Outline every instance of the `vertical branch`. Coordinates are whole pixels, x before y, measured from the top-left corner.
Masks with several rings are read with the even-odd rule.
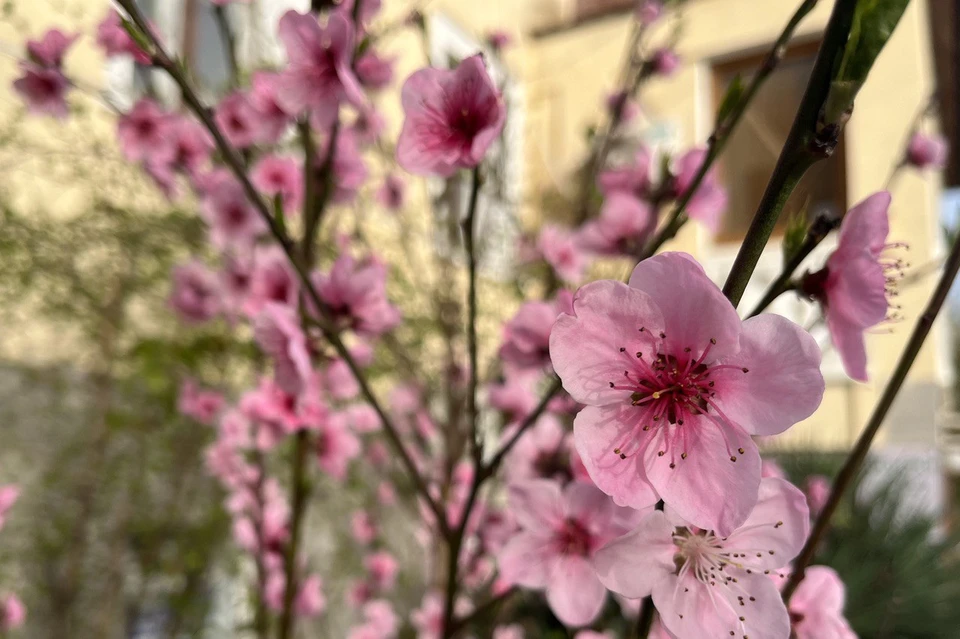
[[[819,128],[821,112],[826,101],[834,71],[835,63],[843,53],[852,26],[857,0],[836,0],[812,73],[792,126],[773,173],[723,288],[724,294],[737,306],[786,203],[798,183],[810,166],[832,154],[842,130],[842,124],[830,124]]]
[[[944,266],[944,270],[926,308],[920,317],[884,391],[862,433],[835,480],[830,495],[819,516],[804,547],[794,563],[794,569],[783,590],[783,599],[788,601],[804,577],[806,567],[810,564],[844,493],[858,472],[888,412],[946,300],[960,268],[960,235],[955,240]]]
[[[239,67],[236,48],[236,39],[229,22],[226,12],[226,7],[222,5],[213,5],[214,17],[219,31],[224,42],[224,47],[231,79],[231,85],[235,87],[239,85]]]
[[[473,169],[470,197],[467,212],[462,224],[463,238],[467,260],[469,284],[468,289],[468,311],[467,334],[469,358],[469,378],[467,396],[467,409],[471,440],[471,446],[478,473],[481,460],[481,450],[478,431],[478,416],[477,397],[479,380],[478,359],[477,314],[477,259],[475,243],[475,219],[481,185],[480,166]]]
[[[636,639],[647,639],[651,630],[655,615],[656,610],[651,596],[646,596],[641,603],[637,624],[635,630],[635,635]]]

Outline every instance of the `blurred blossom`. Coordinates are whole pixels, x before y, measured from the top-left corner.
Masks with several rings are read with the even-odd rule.
[[[481,55],[476,55],[463,60],[454,71],[434,68],[421,69],[409,77],[404,84],[401,96],[405,119],[397,145],[397,160],[402,167],[413,173],[449,177],[459,169],[475,167],[482,161],[491,145],[501,133],[506,119],[506,111],[498,92],[487,72]]]
[[[419,608],[415,609],[410,616],[411,623],[417,632],[417,639],[440,639],[443,631],[443,599],[439,593],[431,591],[425,594]],[[471,611],[473,606],[465,597],[461,596],[455,601],[454,609],[456,616],[465,616]]]
[[[309,618],[314,617],[322,613],[326,607],[326,600],[322,591],[322,581],[320,577],[316,575],[309,575],[300,586],[300,590],[297,594],[294,604],[294,610],[297,615],[302,617]]]
[[[368,50],[357,58],[354,68],[360,83],[369,90],[374,91],[382,90],[392,84],[394,75],[394,59],[381,57],[376,51]]]
[[[210,231],[211,243],[220,248],[233,247],[243,250],[249,250],[255,240],[267,231],[266,224],[251,204],[241,184],[229,174],[208,185],[208,189],[203,193],[200,212]]]
[[[251,179],[254,185],[264,194],[271,198],[279,197],[285,214],[299,214],[303,196],[303,179],[301,165],[291,156],[265,155],[257,162],[251,173]]]
[[[6,517],[8,513],[18,499],[20,494],[20,488],[15,485],[10,484],[0,486],[0,529],[2,529],[6,521]]]
[[[320,469],[336,480],[341,481],[345,478],[349,462],[358,457],[361,450],[360,442],[348,428],[344,417],[339,414],[333,414],[318,423],[315,428],[317,432],[316,447],[317,458]]]
[[[641,0],[637,9],[637,19],[644,25],[648,26],[653,24],[659,20],[663,11],[663,3],[659,0]]]
[[[650,206],[645,202],[625,193],[615,192],[605,198],[598,219],[587,222],[581,229],[579,235],[579,244],[583,249],[596,255],[613,256],[623,255],[632,257],[640,253],[656,226],[656,216]]]
[[[856,635],[843,615],[845,600],[845,586],[835,571],[827,566],[810,566],[805,571],[805,576],[790,599],[789,610],[792,628],[791,637],[798,639],[856,639]],[[785,580],[775,576],[775,580],[782,585]]]
[[[763,459],[761,465],[761,477],[770,478],[787,479],[786,473],[776,461],[771,459]]]
[[[597,182],[601,192],[606,196],[621,192],[639,197],[645,195],[650,186],[650,174],[652,158],[649,150],[645,147],[640,147],[634,156],[632,161],[621,166],[606,169],[599,174]]]
[[[29,62],[21,62],[20,69],[23,75],[13,82],[13,87],[24,101],[29,112],[36,115],[47,115],[61,119],[65,118],[70,112],[65,97],[71,83],[64,75],[60,69],[40,66]]]
[[[0,630],[7,632],[16,630],[24,624],[27,615],[27,611],[25,606],[16,594],[10,593],[0,599]]]
[[[173,282],[169,300],[169,304],[184,322],[193,323],[202,323],[212,319],[221,311],[218,281],[216,275],[197,259],[173,268],[172,278]]]
[[[567,445],[566,432],[555,416],[547,414],[541,417],[517,442],[505,461],[504,468],[508,481],[515,482],[537,478],[563,480],[569,479],[571,475],[569,464],[569,446]],[[508,440],[513,435],[513,427],[504,431],[504,439]]]
[[[346,251],[337,258],[328,274],[315,273],[312,278],[321,299],[335,318],[364,336],[377,336],[395,327],[401,320],[399,310],[388,301],[386,295],[386,267],[374,257],[358,261]]]
[[[248,274],[249,284],[243,307],[244,312],[253,317],[259,314],[269,302],[296,309],[300,285],[299,281],[284,252],[278,245],[258,245],[254,251],[253,268]]]
[[[299,394],[307,385],[312,374],[312,367],[306,339],[295,311],[290,307],[272,302],[267,302],[255,320],[254,327],[256,341],[265,354],[273,360],[275,380],[280,388],[291,395]]]
[[[578,243],[576,234],[569,230],[554,224],[547,224],[541,230],[537,244],[538,249],[545,260],[553,269],[559,278],[567,282],[577,282],[583,278],[584,272],[587,267],[587,258]]]
[[[278,96],[279,89],[282,79],[278,74],[259,71],[252,75],[249,97],[250,106],[255,113],[254,124],[257,130],[256,137],[258,141],[269,144],[277,143],[294,118],[296,112],[289,112],[280,104]]]
[[[402,179],[392,173],[386,175],[383,183],[377,191],[377,199],[386,209],[392,212],[398,212],[403,208],[405,200],[405,194],[406,186]]]
[[[652,72],[660,76],[669,78],[674,75],[681,65],[681,61],[678,55],[671,49],[665,47],[654,52],[651,58],[650,65]]]
[[[487,37],[487,41],[490,46],[495,52],[500,53],[513,43],[513,38],[507,31],[501,30],[494,30],[489,33]]]
[[[722,218],[727,206],[727,195],[725,190],[720,184],[716,174],[716,170],[712,168],[706,173],[695,192],[690,198],[685,209],[688,216],[704,225],[711,234],[715,234],[719,231]],[[693,185],[694,179],[706,160],[707,149],[698,147],[688,151],[678,159],[675,166],[674,191],[678,198],[686,195]]]
[[[634,120],[641,112],[640,106],[625,91],[618,91],[608,95],[606,99],[606,106],[611,118],[619,111],[620,115],[619,123],[626,124]]]
[[[918,168],[930,168],[941,169],[946,165],[949,149],[947,140],[943,136],[926,134],[918,131],[910,139],[906,153],[906,159],[908,163]]]
[[[370,554],[365,558],[364,563],[367,573],[374,588],[382,592],[392,590],[396,583],[396,579],[399,568],[397,560],[389,553],[385,551],[380,551]]]
[[[818,516],[828,500],[831,490],[831,483],[829,479],[822,475],[812,475],[807,478],[804,487],[805,492],[810,510],[812,516]]]
[[[212,425],[217,415],[225,404],[225,399],[221,393],[207,389],[201,389],[193,379],[187,379],[182,383],[178,399],[178,410],[184,415],[206,425]]]
[[[386,122],[383,116],[372,106],[370,106],[359,110],[350,128],[351,133],[355,136],[356,141],[361,145],[370,145],[375,143],[383,133],[386,127]],[[366,177],[366,172],[364,172],[364,180]]]
[[[156,153],[161,153],[167,146],[169,117],[156,102],[148,98],[141,98],[128,113],[121,115],[118,121],[118,137],[121,150],[126,158],[131,161],[148,160]]]
[[[98,24],[96,41],[108,57],[123,55],[130,55],[136,63],[143,65],[150,64],[151,60],[150,56],[140,48],[123,27],[120,16],[115,10],[110,9],[106,17]]]
[[[548,367],[550,363],[549,343],[551,330],[558,316],[567,310],[559,294],[557,300],[550,302],[533,301],[524,303],[513,318],[503,326],[503,342],[499,350],[499,355],[502,360],[520,370],[539,370]]]
[[[376,537],[377,533],[377,529],[370,513],[364,510],[355,511],[351,517],[351,533],[354,540],[363,545],[369,545]]]
[[[525,639],[525,634],[522,626],[518,624],[512,624],[508,626],[501,626],[494,629],[493,635],[493,639]]]
[[[257,141],[259,130],[256,120],[258,115],[246,94],[239,92],[234,92],[222,99],[215,109],[215,119],[218,126],[230,144],[236,148],[241,149],[251,146]]]

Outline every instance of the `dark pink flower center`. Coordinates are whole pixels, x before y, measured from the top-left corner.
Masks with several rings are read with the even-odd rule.
[[[594,543],[593,535],[579,521],[572,518],[567,518],[562,524],[560,528],[556,533],[554,539],[557,552],[563,555],[580,556],[587,556],[591,553]]]
[[[750,369],[739,365],[718,363],[707,359],[716,340],[711,338],[708,344],[697,354],[692,347],[683,348],[681,353],[670,354],[661,340],[654,353],[635,352],[630,354],[624,346],[619,349],[620,356],[626,360],[623,375],[619,380],[609,382],[610,388],[631,391],[630,403],[640,411],[640,418],[629,440],[622,443],[612,451],[623,459],[642,451],[653,429],[674,426],[665,430],[666,434],[664,450],[656,451],[659,457],[671,452],[670,469],[675,468],[677,451],[681,460],[687,459],[688,442],[693,435],[685,425],[692,416],[702,416],[718,424],[722,433],[725,427],[734,423],[726,417],[716,403],[717,387],[713,374],[722,370],[736,370],[746,374]],[[727,444],[730,462],[736,462],[737,456],[746,453],[742,448],[733,449]],[[665,341],[666,335],[661,332],[658,338]],[[646,328],[640,327],[639,332],[645,332]]]

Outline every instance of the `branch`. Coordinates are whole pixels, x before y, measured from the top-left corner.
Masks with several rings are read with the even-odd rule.
[[[549,403],[562,387],[562,383],[559,377],[555,377],[551,385],[547,390],[537,406],[523,421],[509,440],[501,447],[488,464],[484,468],[482,474],[482,481],[494,475],[500,464],[525,433],[539,418],[545,411]]]
[[[713,132],[708,139],[708,147],[705,159],[687,190],[676,202],[667,222],[653,238],[642,255],[641,260],[654,255],[665,242],[673,238],[686,221],[684,214],[686,208],[725,146],[739,122],[761,87],[784,58],[790,40],[803,18],[813,10],[819,0],[805,0],[797,9],[767,54],[733,111],[718,122]]]
[[[642,599],[637,622],[635,635],[636,639],[647,639],[651,630],[654,619],[656,609],[653,603],[651,595]]]
[[[230,74],[232,86],[238,86],[240,77],[236,49],[236,40],[227,18],[225,6],[221,5],[214,5],[213,8],[216,23],[224,42]]]
[[[784,207],[794,189],[809,167],[832,154],[842,130],[842,123],[831,123],[819,128],[821,112],[828,95],[836,61],[843,53],[852,26],[857,0],[836,0],[811,76],[794,121],[773,173],[723,289],[724,294],[737,306]]]
[[[292,498],[291,502],[290,541],[284,556],[284,570],[286,577],[282,610],[279,623],[278,639],[289,639],[293,631],[294,607],[299,581],[297,577],[297,562],[302,534],[302,526],[306,509],[306,503],[310,492],[306,474],[307,459],[310,448],[309,432],[301,429],[296,435],[293,448],[293,460],[291,472]]]
[[[478,620],[486,613],[496,608],[507,600],[520,592],[519,588],[512,587],[502,593],[488,600],[479,606],[466,616],[459,619],[454,620],[450,632],[454,635],[474,622]]]
[[[804,547],[794,563],[794,569],[783,590],[783,598],[787,603],[803,579],[806,567],[810,564],[843,495],[852,482],[867,455],[872,443],[933,326],[934,321],[942,308],[960,268],[960,235],[955,240],[944,266],[944,270],[924,312],[920,317],[888,383],[861,435],[835,480],[829,497],[818,518]]]
[[[471,192],[467,213],[462,224],[464,246],[467,257],[469,282],[468,295],[468,320],[469,382],[467,396],[467,409],[471,438],[471,448],[478,470],[483,457],[478,432],[478,410],[477,406],[478,380],[477,296],[477,262],[475,242],[475,217],[481,184],[480,166],[473,169]]]
[[[325,337],[348,366],[356,379],[364,398],[378,414],[388,438],[398,453],[418,492],[437,519],[441,531],[447,530],[447,523],[442,509],[429,492],[427,485],[402,441],[396,426],[376,397],[355,360],[340,338],[330,319],[325,305],[317,293],[306,269],[296,254],[293,243],[271,213],[267,204],[253,185],[236,150],[227,141],[207,110],[199,100],[180,68],[168,55],[150,30],[142,13],[132,0],[117,0],[118,4],[122,7],[155,47],[154,64],[168,73],[180,89],[184,100],[212,136],[221,154],[234,175],[240,182],[246,194],[268,226],[269,230],[280,245],[294,269],[309,299],[319,311],[317,322]]]

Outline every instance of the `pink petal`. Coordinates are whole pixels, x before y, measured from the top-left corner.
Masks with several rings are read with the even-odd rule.
[[[549,539],[542,535],[530,533],[518,533],[511,538],[498,555],[498,563],[500,570],[500,577],[508,583],[522,586],[526,588],[541,589],[548,585],[553,565],[557,559],[557,555],[550,551]]]
[[[510,510],[515,516],[521,527],[531,531],[540,531],[558,526],[564,517],[564,508],[562,495],[559,485],[555,482],[542,479],[535,479],[510,485],[508,495]]]
[[[844,217],[841,227],[838,251],[850,246],[858,248],[864,246],[868,248],[874,256],[878,256],[887,242],[889,231],[889,218],[888,211],[892,200],[891,195],[888,191],[880,191],[869,196],[849,210]]]
[[[583,286],[578,292],[574,301],[575,316],[564,314],[557,319],[550,337],[550,354],[555,370],[562,380],[565,390],[580,403],[597,406],[617,402],[628,402],[630,391],[611,389],[609,383],[621,380],[626,368],[636,366],[631,360],[637,352],[652,352],[653,336],[663,328],[663,319],[648,295],[613,280],[601,280]]]
[[[685,347],[701,351],[714,339],[716,343],[711,350],[711,358],[720,358],[738,351],[741,321],[734,307],[715,284],[708,278],[700,265],[687,253],[667,252],[640,262],[634,270],[629,282],[630,286],[648,294],[661,312],[668,351],[680,353]]]
[[[668,424],[655,429],[655,433],[643,454],[643,463],[649,480],[662,499],[672,507],[680,517],[700,528],[716,531],[721,536],[729,535],[746,520],[756,503],[760,477],[760,456],[756,445],[748,435],[736,426],[713,421],[702,415],[688,418],[684,425]],[[678,433],[676,429],[684,429],[685,433]]]
[[[574,481],[569,483],[564,487],[563,494],[565,518],[576,520],[586,525],[593,530],[603,530],[608,527],[614,515],[614,504],[599,490],[591,483]]]
[[[800,552],[809,532],[809,512],[805,497],[801,491],[785,480],[765,477],[760,484],[757,505],[742,526],[727,537],[725,546],[746,553],[748,557],[742,562],[747,566],[761,570],[775,570],[785,566]]]
[[[550,581],[547,585],[547,601],[555,615],[565,624],[571,626],[581,626],[589,623],[599,615],[606,597],[606,590],[600,582],[591,565],[586,558],[579,556],[567,556],[562,558],[554,565],[550,575]]]
[[[614,451],[635,435],[640,413],[627,402],[601,407],[587,406],[577,416],[574,423],[574,440],[577,450],[590,477],[603,492],[611,496],[617,505],[635,508],[644,508],[656,503],[659,497],[646,476],[641,455],[637,453],[622,460]]]
[[[598,577],[605,587],[612,591],[629,598],[640,598],[649,595],[659,580],[675,572],[674,557],[676,550],[672,540],[674,528],[662,511],[655,511],[646,517],[634,531],[615,540],[597,551],[592,559]]]
[[[867,354],[863,328],[851,323],[844,318],[832,313],[827,309],[826,319],[832,342],[841,358],[846,374],[855,381],[866,382],[868,378],[867,371]]]
[[[728,362],[750,369],[747,373],[732,369],[719,370],[710,375],[716,384],[716,396],[714,400],[726,416],[750,434],[767,436],[779,434],[794,424],[812,415],[820,405],[825,387],[824,379],[820,371],[821,351],[815,339],[798,325],[778,315],[764,314],[744,321],[741,339],[741,351]]]

